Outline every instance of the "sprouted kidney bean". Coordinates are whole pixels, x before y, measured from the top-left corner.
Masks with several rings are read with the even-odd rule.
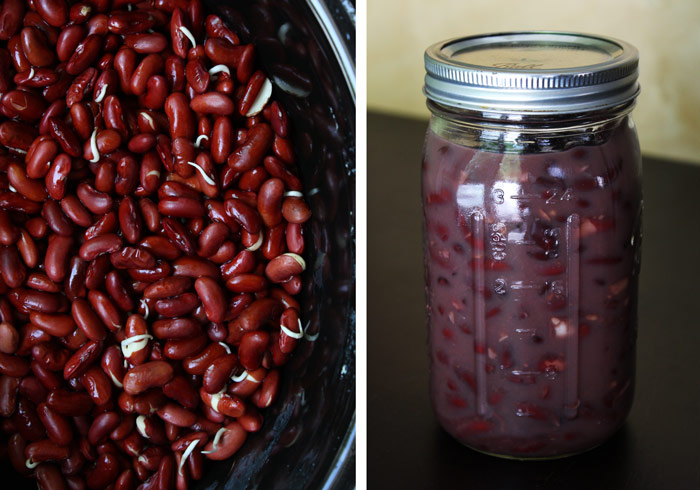
[[[289,138],[291,133],[286,111],[274,97],[272,81],[256,66],[253,45],[247,45],[215,15],[205,16],[200,0],[148,1],[139,3],[71,2],[64,0],[6,0],[0,8],[0,287],[0,413],[11,465],[21,474],[34,477],[42,488],[154,488],[185,488],[203,475],[203,459],[220,460],[231,457],[263,423],[263,409],[276,400],[281,368],[298,343],[316,339],[305,335],[298,302],[289,293],[299,291],[305,267],[303,225],[309,218]]]

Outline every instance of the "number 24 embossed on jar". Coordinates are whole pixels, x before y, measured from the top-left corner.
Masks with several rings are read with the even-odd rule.
[[[424,242],[432,404],[442,426],[460,442],[482,452],[514,458],[548,458],[574,454],[601,444],[621,426],[631,407],[634,385],[637,292],[641,235],[641,162],[635,128],[629,115],[639,92],[636,49],[623,41],[591,35],[551,32],[518,32],[469,37],[437,43],[425,52],[425,92],[432,115],[425,142],[422,175],[424,218]]]

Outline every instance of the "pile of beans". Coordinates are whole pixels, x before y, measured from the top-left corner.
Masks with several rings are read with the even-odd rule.
[[[41,489],[183,489],[202,476],[204,459],[221,460],[231,457],[263,422],[261,411],[275,400],[283,367],[298,342],[315,340],[304,333],[295,296],[302,290],[301,273],[305,270],[303,224],[310,218],[289,137],[287,113],[272,97],[272,83],[257,67],[254,46],[245,43],[215,15],[206,15],[200,0],[87,0],[73,4],[57,0],[4,0],[0,9],[0,411],[8,458],[19,473],[35,477]]]

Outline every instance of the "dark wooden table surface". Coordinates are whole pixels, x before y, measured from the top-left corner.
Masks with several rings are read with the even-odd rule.
[[[603,446],[577,457],[545,462],[508,461],[482,455],[462,446],[440,429],[429,404],[421,233],[420,160],[426,122],[368,114],[368,452],[367,481],[370,489],[421,489],[530,490],[588,489],[595,490],[700,490],[700,264],[700,168],[646,157],[643,164],[645,205],[642,272],[640,295],[636,398],[631,414],[623,429]]]

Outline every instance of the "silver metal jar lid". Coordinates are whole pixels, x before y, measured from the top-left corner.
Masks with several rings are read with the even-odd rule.
[[[616,106],[632,100],[639,94],[638,73],[638,52],[631,44],[619,40],[601,36],[566,32],[532,31],[488,34],[454,39],[432,45],[425,51],[425,65],[426,71],[424,93],[429,100],[448,106],[473,110],[510,113],[523,112],[539,114],[552,114],[593,111]]]

